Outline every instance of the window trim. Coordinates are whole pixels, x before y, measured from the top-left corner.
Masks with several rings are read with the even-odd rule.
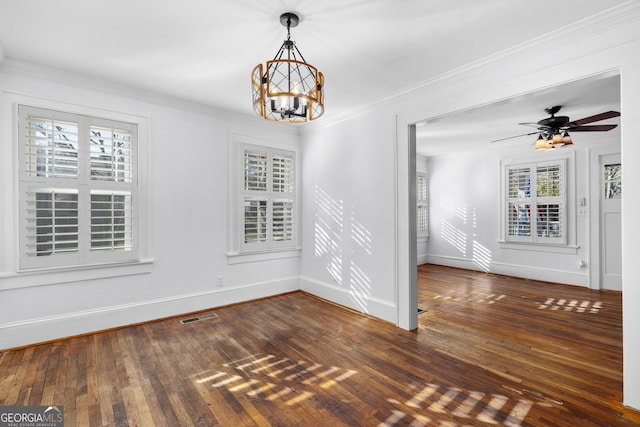
[[[37,268],[75,268],[84,266],[138,261],[138,254],[137,169],[137,124],[81,114],[42,108],[24,104],[17,104],[19,129],[17,135],[19,174],[18,185],[19,191],[19,236],[20,242],[19,271],[25,271]],[[41,257],[28,255],[26,229],[28,224],[27,215],[22,214],[28,209],[29,201],[25,193],[44,194],[54,192],[76,194],[77,214],[77,249],[68,253]],[[40,172],[29,172],[25,166],[28,154],[26,126],[32,116],[41,117],[47,120],[62,120],[74,123],[77,127],[77,172],[72,176],[67,177],[51,176],[40,176]],[[105,252],[92,249],[93,219],[92,196],[106,192],[114,194],[123,192],[129,195],[129,208],[131,212],[131,221],[128,225],[131,229],[129,233],[132,243],[130,250]],[[131,172],[128,181],[92,179],[93,160],[90,139],[90,130],[97,127],[115,127],[130,132],[133,142],[129,148]]]
[[[228,247],[227,256],[229,264],[235,264],[258,261],[299,257],[301,253],[300,242],[300,232],[301,228],[300,219],[300,152],[297,144],[278,141],[265,140],[232,132],[229,139],[229,165],[229,201],[228,205],[229,225]],[[294,156],[294,181],[293,202],[294,216],[293,225],[294,238],[292,243],[288,244],[277,242],[271,245],[265,245],[259,244],[252,247],[244,243],[244,202],[245,198],[244,183],[244,154],[245,148],[249,148],[274,153],[290,152]]]
[[[296,184],[297,174],[295,169],[297,164],[295,151],[243,143],[241,147],[243,168],[242,205],[243,215],[241,215],[244,232],[241,241],[241,252],[263,252],[283,248],[295,247],[297,239],[296,226],[297,221],[296,196],[297,185]],[[247,202],[264,202],[265,208],[265,215],[264,240],[257,239],[251,242],[246,241],[246,210]],[[265,180],[263,189],[247,188],[246,183],[246,156],[248,152],[265,157]],[[293,206],[291,206],[293,223],[292,229],[293,239],[275,240],[275,224],[276,220],[275,205],[282,202],[292,202]],[[293,191],[276,191],[275,172],[275,158],[291,157],[293,164]],[[258,225],[260,221],[256,217],[256,234],[260,234]]]
[[[0,212],[0,232],[4,237],[0,247],[0,290],[22,288],[121,276],[136,274],[151,273],[154,261],[150,253],[149,180],[149,118],[140,114],[107,110],[98,107],[63,102],[52,99],[0,90],[0,147],[6,155],[0,158],[0,204],[3,208]],[[138,172],[137,186],[138,198],[138,255],[135,261],[92,262],[82,265],[34,268],[25,270],[19,269],[20,243],[18,222],[20,217],[19,186],[19,175],[21,169],[18,140],[19,128],[18,108],[19,104],[39,108],[135,124],[138,130],[137,164]]]
[[[579,247],[576,243],[576,212],[574,207],[576,198],[575,167],[575,150],[558,154],[554,152],[535,153],[540,156],[535,159],[529,158],[504,159],[500,161],[500,233],[498,241],[499,247],[503,249],[526,250],[547,252],[576,254]],[[507,235],[508,219],[507,214],[509,201],[507,180],[509,168],[531,165],[534,171],[539,166],[559,163],[563,164],[564,172],[564,236],[563,241],[553,242],[548,238],[538,239],[532,234],[531,240],[519,239],[508,239]]]

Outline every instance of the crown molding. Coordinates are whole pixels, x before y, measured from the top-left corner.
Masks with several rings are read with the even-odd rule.
[[[123,97],[135,100],[184,110],[207,115],[227,121],[251,125],[257,127],[264,127],[273,130],[272,122],[267,123],[252,114],[244,113],[223,109],[210,105],[196,102],[165,94],[111,81],[22,61],[11,58],[7,58],[0,63],[0,73],[45,81],[55,84],[67,85],[76,88],[104,94]],[[298,134],[298,127],[283,126],[278,130],[287,133]]]

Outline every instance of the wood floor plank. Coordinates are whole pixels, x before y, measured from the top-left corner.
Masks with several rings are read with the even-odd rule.
[[[622,300],[619,292],[606,292],[430,265],[419,267],[419,307],[427,310],[419,316],[419,329],[411,332],[299,292],[199,313],[205,320],[184,323],[175,318],[0,353],[0,405],[52,404],[65,406],[65,425],[116,426],[432,426],[623,426],[640,425],[640,414],[622,405]]]

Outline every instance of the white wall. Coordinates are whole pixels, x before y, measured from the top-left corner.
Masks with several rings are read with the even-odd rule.
[[[289,127],[269,126],[257,117],[236,115],[168,99],[151,100],[147,94],[88,81],[22,64],[5,64],[0,65],[0,104],[2,108],[0,142],[1,163],[0,182],[0,232],[2,236],[0,247],[0,349],[4,349],[218,306],[298,289],[299,257],[255,263],[229,264],[227,260],[227,225],[229,146],[231,132],[269,140],[298,142],[297,131]],[[17,272],[17,219],[15,167],[17,158],[13,122],[13,103],[17,99],[48,106],[62,104],[102,111],[107,115],[117,112],[143,117],[148,123],[146,149],[140,160],[148,175],[147,217],[141,218],[141,227],[148,232],[142,256],[147,262],[136,274],[117,277],[82,280],[92,274],[86,271],[64,275],[56,284],[28,286],[53,280],[53,275],[27,275]],[[217,275],[223,275],[223,287],[216,287]],[[126,92],[133,92],[136,97],[126,96]]]
[[[301,289],[395,323],[394,250],[394,197],[395,177],[394,160],[395,118],[390,111],[383,109],[364,114],[354,119],[305,132],[302,140],[303,154],[303,251],[301,263]]]

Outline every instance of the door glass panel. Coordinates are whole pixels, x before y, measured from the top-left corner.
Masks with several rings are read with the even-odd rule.
[[[604,199],[616,199],[621,198],[622,193],[621,172],[621,164],[620,163],[616,164],[612,164],[604,165]]]

